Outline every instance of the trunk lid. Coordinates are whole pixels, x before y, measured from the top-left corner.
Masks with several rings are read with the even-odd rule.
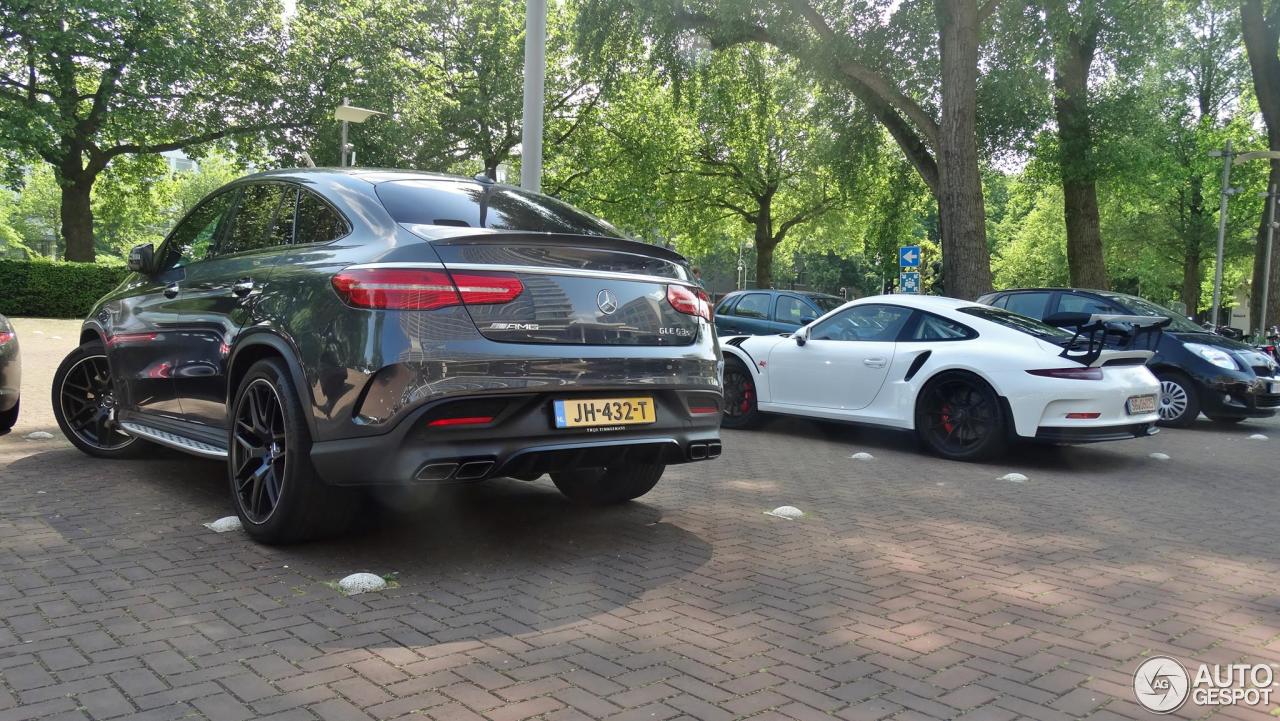
[[[466,309],[481,334],[490,340],[522,343],[656,346],[692,345],[699,333],[699,318],[678,311],[668,300],[668,285],[677,285],[693,289],[685,259],[672,251],[638,242],[614,238],[542,233],[497,232],[478,229],[456,235],[440,233],[440,227],[403,224],[404,229],[427,239],[459,286],[465,285],[470,274],[480,278],[493,273],[515,276],[524,288],[516,299],[502,304],[466,304]]]

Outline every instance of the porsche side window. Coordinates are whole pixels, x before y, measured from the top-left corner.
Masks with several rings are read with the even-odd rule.
[[[896,341],[904,325],[910,317],[912,311],[906,308],[890,305],[871,304],[852,307],[826,319],[814,326],[810,336],[810,340],[860,341],[887,342]]]
[[[908,340],[913,341],[941,341],[964,340],[976,337],[976,332],[964,325],[929,313],[921,312],[919,319],[914,328],[910,333]]]

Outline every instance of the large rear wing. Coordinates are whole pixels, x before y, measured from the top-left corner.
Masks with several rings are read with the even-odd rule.
[[[1073,330],[1074,334],[1071,340],[1065,344],[1061,357],[1089,366],[1127,358],[1144,362],[1154,353],[1164,328],[1172,322],[1172,318],[1157,316],[1147,316],[1079,313],[1057,313],[1043,319],[1048,324]]]

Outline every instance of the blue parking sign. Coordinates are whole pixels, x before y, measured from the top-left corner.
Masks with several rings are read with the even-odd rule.
[[[918,245],[904,246],[899,248],[900,267],[919,267],[921,263],[921,247]]]
[[[920,293],[920,274],[917,272],[900,272],[899,289],[901,293],[916,294]]]

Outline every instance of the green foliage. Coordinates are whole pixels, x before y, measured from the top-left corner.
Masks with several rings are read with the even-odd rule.
[[[0,314],[11,316],[70,318],[84,317],[98,300],[120,284],[129,273],[123,268],[81,263],[58,263],[46,261],[27,261],[0,259]]]

